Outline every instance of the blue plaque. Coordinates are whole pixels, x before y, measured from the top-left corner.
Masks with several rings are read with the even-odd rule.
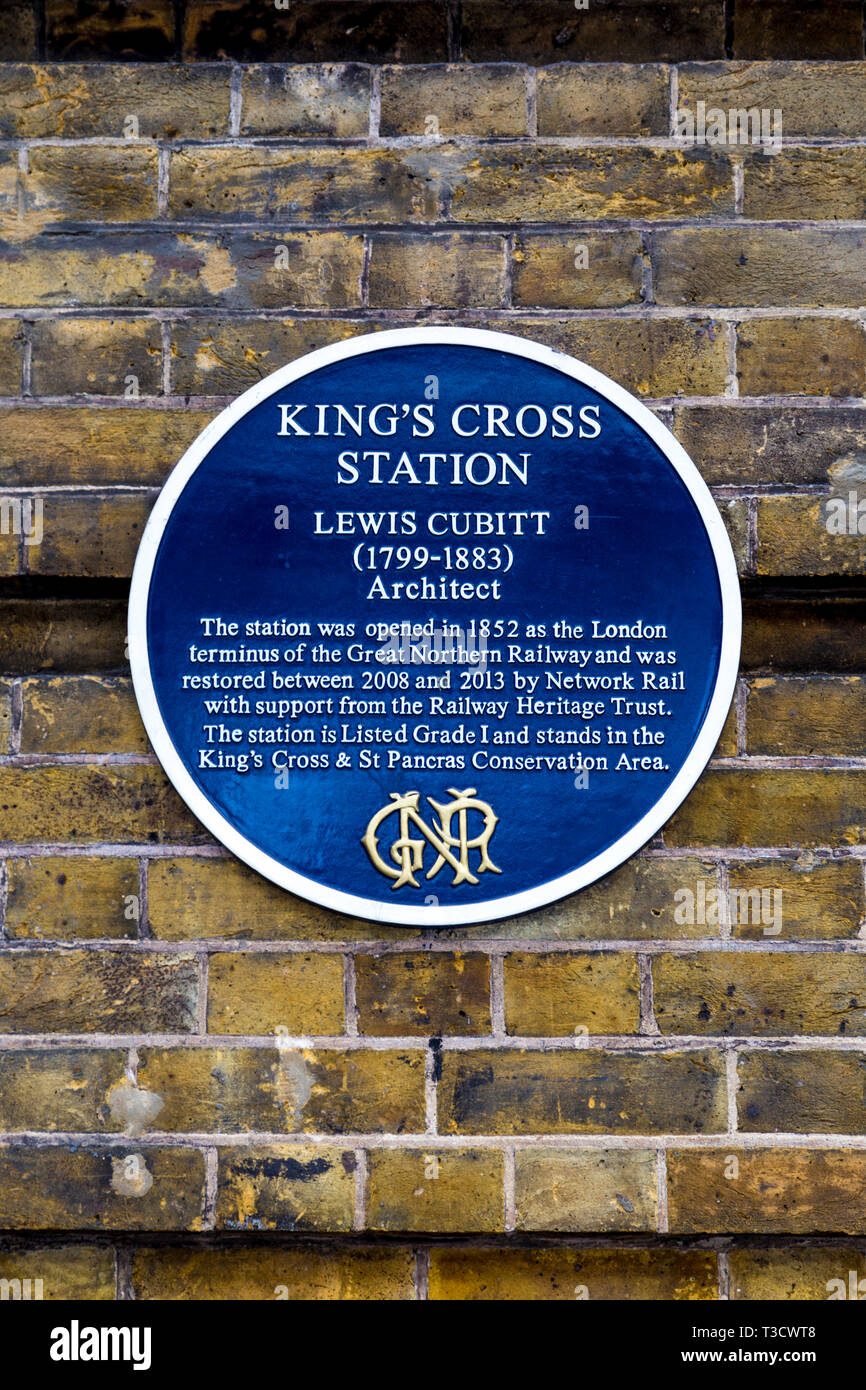
[[[474,329],[427,327],[376,333],[313,352],[248,389],[205,430],[172,471],[145,530],[134,572],[130,605],[130,654],[137,698],[152,746],[179,794],[213,835],[263,876],[330,909],[376,921],[424,926],[457,926],[523,913],[578,890],[623,862],[657,832],[688,793],[714,749],[732,699],[739,653],[740,604],[734,559],[722,519],[696,469],[672,434],[623,388],[579,361],[514,336]]]

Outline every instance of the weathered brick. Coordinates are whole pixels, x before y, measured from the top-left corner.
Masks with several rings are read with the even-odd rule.
[[[130,680],[122,677],[65,676],[30,679],[22,682],[21,753],[147,753],[149,745],[139,716]]]
[[[866,1057],[848,1052],[838,1054],[824,1050],[816,1052],[744,1052],[738,1059],[738,1089],[737,1100],[740,1129],[747,1132],[863,1133],[866,1129]]]
[[[503,238],[490,235],[467,235],[438,234],[424,237],[380,236],[373,240],[369,277],[369,299],[372,307],[499,307],[505,303],[505,259]]]
[[[0,652],[0,668],[16,674],[41,670],[64,669],[71,671],[90,671],[96,669],[115,669],[125,665],[124,650],[126,635],[126,604],[113,600],[92,600],[83,605],[79,600],[5,599],[0,604],[0,623],[5,637]]]
[[[765,483],[810,484],[839,478],[842,483],[860,453],[866,453],[866,411],[832,406],[818,409],[765,407],[745,404],[732,409],[728,406],[675,406],[673,429],[709,485],[744,485]]]
[[[0,61],[23,59],[36,58],[38,53],[37,12],[31,0],[8,0],[4,7],[2,32],[0,32]]]
[[[5,927],[10,938],[58,940],[136,937],[140,909],[138,860],[133,858],[85,857],[76,855],[8,859],[7,864],[8,882]]]
[[[20,394],[24,337],[23,325],[15,319],[0,320],[0,395],[9,396],[16,396]]]
[[[269,0],[187,0],[183,28],[183,50],[185,60],[227,56],[239,61],[286,61],[308,63],[354,59],[361,61],[434,62],[444,59],[447,51],[447,22],[443,0],[412,0],[408,3],[376,0],[294,0],[288,9],[277,10]]]
[[[5,576],[17,575],[21,566],[21,551],[22,547],[21,538],[16,529],[16,522],[7,523],[7,529],[0,530],[0,575]]]
[[[728,714],[713,755],[715,757],[729,757],[736,756],[738,751],[738,734],[736,700],[736,696],[729,710]]]
[[[32,1033],[55,1032],[78,1033],[105,1032],[125,1034],[145,1032],[182,1033],[194,1031],[198,979],[197,961],[190,955],[73,950],[54,951],[18,950],[0,956],[0,1033]]]
[[[866,680],[858,676],[799,677],[756,677],[748,683],[746,711],[746,752],[754,754],[777,755],[860,756],[866,741]]]
[[[223,1149],[219,1151],[216,1220],[217,1227],[229,1230],[348,1231],[352,1229],[354,1212],[355,1156],[353,1152],[318,1146],[281,1145]]]
[[[506,1051],[444,1051],[439,1089],[440,1126],[444,1133],[528,1134],[533,1133],[646,1133],[697,1132],[724,1128],[725,1101],[721,1056],[710,1051],[666,1054],[633,1052],[612,1054],[586,1049],[539,1052],[510,1049]]]
[[[452,1247],[435,1247],[430,1254],[429,1296],[431,1300],[476,1301],[544,1301],[586,1299],[593,1301],[658,1300],[715,1300],[718,1295],[717,1261],[713,1252],[618,1249],[614,1251],[574,1250],[461,1249]]]
[[[844,148],[823,147],[807,148],[786,147],[770,153],[747,151],[744,156],[744,181],[743,212],[746,217],[760,219],[800,219],[807,209],[809,217],[815,219],[862,219],[864,210],[864,179],[866,175],[866,152],[862,147]]]
[[[490,1032],[489,960],[483,955],[402,953],[356,957],[356,992],[359,1030],[365,1034],[404,1035],[478,1034]]]
[[[572,1151],[557,1149],[517,1150],[515,1161],[517,1230],[568,1232],[609,1231],[644,1231],[657,1229],[657,1181],[655,1152],[634,1150]]]
[[[841,227],[832,229],[761,227],[747,225],[723,228],[703,227],[674,228],[651,234],[654,292],[659,304],[739,306],[848,306],[856,302],[866,269],[866,241],[862,233]],[[744,332],[758,327],[757,323],[743,325]]]
[[[609,232],[577,231],[569,233],[519,235],[515,240],[513,259],[513,303],[517,306],[533,306],[559,308],[616,307],[640,302],[643,271],[641,237],[635,230]]]
[[[751,568],[750,553],[750,534],[749,501],[745,498],[721,499],[716,503],[727,530],[739,574],[748,574]]]
[[[720,325],[711,319],[703,318],[666,320],[657,318],[644,320],[634,318],[553,320],[521,318],[488,325],[543,343],[574,356],[610,376],[640,397],[661,397],[679,394],[722,394],[726,388],[727,370],[724,336]]]
[[[133,1252],[132,1283],[137,1300],[250,1300],[275,1299],[328,1301],[335,1300],[413,1300],[415,1259],[412,1249],[404,1246],[331,1248],[322,1245],[281,1247],[270,1244],[250,1248],[160,1248]]]
[[[862,1299],[866,1288],[863,1282],[866,1271],[866,1257],[859,1249],[833,1247],[762,1249],[734,1249],[729,1253],[730,1297],[735,1300],[826,1300],[831,1298],[852,1297],[852,1280],[858,1290],[853,1296]]]
[[[706,936],[706,926],[679,923],[675,917],[677,906],[676,891],[702,878],[709,887],[718,887],[718,867],[689,857],[673,861],[635,858],[594,884],[541,910],[500,923],[459,929],[460,940],[504,937],[508,939],[617,940],[644,940]]]
[[[0,1248],[0,1279],[31,1281],[31,1294],[35,1297],[36,1280],[40,1280],[41,1297],[46,1301],[62,1300],[113,1301],[116,1293],[115,1256],[113,1249],[97,1245],[36,1246],[28,1247],[5,1241]]]
[[[153,411],[124,407],[106,409],[80,407],[0,408],[0,485],[37,487],[41,484],[83,484],[126,482],[132,485],[160,485],[191,442],[214,416],[214,411],[178,410]]]
[[[594,147],[577,149],[546,145],[532,147],[495,145],[470,149],[432,150],[427,157],[430,170],[436,169],[451,192],[451,217],[458,222],[501,221],[573,222],[595,218],[662,218],[684,216],[718,215],[733,211],[732,175],[728,154],[717,149],[662,150],[637,146]]]
[[[585,11],[576,12],[572,0],[504,0],[492,7],[487,0],[462,0],[462,57],[474,62],[516,59],[531,63],[572,61],[585,63],[671,61],[724,57],[725,24],[724,7],[719,0],[709,0],[699,5],[673,0],[666,4],[635,4],[628,0],[593,0]]]
[[[81,221],[119,222],[150,219],[157,215],[158,155],[155,147],[129,143],[117,146],[91,145],[47,146],[30,148],[28,173],[23,178],[27,223],[37,229],[58,222]]]
[[[347,340],[365,330],[372,331],[377,325],[342,319],[251,320],[247,319],[191,319],[173,325],[171,349],[173,388],[181,394],[233,395],[254,384],[273,370],[321,346]]]
[[[862,671],[866,665],[866,606],[856,597],[811,594],[806,598],[756,600],[747,598],[744,608],[742,664],[744,669],[760,669],[798,671],[809,668],[826,671]]]
[[[767,318],[739,324],[737,331],[737,374],[741,395],[796,394],[839,397],[863,395],[866,390],[866,338],[861,325],[851,321],[828,318],[786,319]]]
[[[670,1231],[674,1233],[710,1232],[795,1234],[816,1231],[856,1233],[866,1232],[866,1216],[861,1199],[866,1173],[866,1152],[840,1149],[815,1151],[781,1148],[738,1150],[730,1145],[722,1150],[668,1151],[668,1195]]]
[[[709,769],[663,830],[668,845],[807,846],[859,843],[866,827],[858,809],[866,803],[866,774],[851,770],[746,770]]]
[[[437,1150],[432,1146],[429,1151],[374,1150],[368,1153],[366,1225],[369,1230],[447,1232],[500,1231],[504,1229],[503,1154],[490,1150]]]
[[[142,533],[155,499],[154,493],[112,493],[102,495],[91,493],[47,493],[43,502],[44,528],[41,542],[28,547],[29,570],[33,574],[96,577],[130,577]]]
[[[859,136],[862,132],[861,102],[865,71],[863,62],[829,62],[743,61],[705,64],[683,64],[678,71],[679,106],[695,109],[698,101],[703,100],[707,107],[781,109],[785,136]]]
[[[11,307],[124,307],[223,306],[227,308],[345,308],[359,306],[363,246],[362,237],[337,231],[316,233],[222,230],[210,235],[172,232],[156,227],[137,232],[102,228],[79,233],[46,234],[20,243],[0,243],[0,298]]]
[[[59,64],[9,64],[0,69],[0,135],[8,139],[104,137],[135,137],[145,139],[211,138],[229,134],[229,67],[137,63],[133,65],[63,63]],[[137,120],[137,129],[128,125],[131,115]]]
[[[11,697],[12,687],[10,682],[0,680],[0,753],[5,754],[9,752],[10,746],[10,736],[12,724],[11,709]]]
[[[343,961],[339,955],[289,953],[280,955],[232,952],[215,954],[210,957],[208,976],[208,1032],[218,1034],[266,1035],[281,1027],[296,1036],[303,1034],[340,1035],[344,1028]]]
[[[772,913],[775,901],[772,895],[776,890],[781,892],[781,940],[854,938],[858,936],[864,913],[864,888],[861,861],[854,859],[824,859],[807,852],[793,861],[778,859],[734,861],[728,865],[729,889],[740,894],[765,894],[760,903]],[[751,919],[732,922],[733,937],[745,939],[766,939],[757,900],[753,897],[755,909],[735,915]]]
[[[8,1229],[52,1230],[57,1229],[154,1231],[163,1230],[200,1230],[204,1183],[204,1155],[194,1150],[140,1147],[96,1149],[61,1146],[40,1148],[4,1145],[0,1147],[0,1190],[3,1194],[0,1225]]]
[[[20,1131],[112,1131],[122,1127],[112,1118],[107,1097],[111,1088],[124,1082],[126,1057],[124,1051],[82,1050],[19,1051],[5,1052],[0,1049],[0,1130],[7,1132]]]
[[[739,59],[859,59],[862,55],[862,13],[858,0],[831,0],[827,3],[816,4],[811,0],[734,0],[733,19],[733,57]]]
[[[593,62],[589,64],[558,64],[537,71],[537,127],[539,136],[666,136],[670,133],[669,72],[662,66]]]
[[[237,1133],[253,1130],[275,1133],[421,1132],[424,1124],[424,1052],[419,1051],[294,1051],[278,1048],[141,1049],[139,1083],[162,1096],[166,1104],[159,1121],[166,1131]]]
[[[0,767],[0,810],[5,840],[12,843],[162,842],[166,841],[199,842],[208,838],[205,831],[183,804],[160,769],[148,765]]]
[[[506,1030],[513,1035],[565,1036],[580,1031],[590,1035],[637,1033],[640,1020],[639,980],[636,956],[616,953],[515,953],[507,954],[504,963],[504,991]]]
[[[265,940],[370,940],[370,924],[337,915],[281,889],[232,859],[182,857],[153,860],[149,870],[149,919],[152,932],[158,939],[180,941],[210,938]],[[414,939],[418,931],[401,933]]]
[[[159,324],[140,320],[118,320],[89,318],[83,319],[38,320],[32,328],[32,391],[34,395],[57,395],[76,394],[154,396],[162,392],[162,350]]]
[[[174,45],[174,18],[172,0],[81,0],[46,0],[46,53],[52,59],[106,60],[163,59],[172,56]]]
[[[425,67],[417,66],[384,67],[381,77],[381,113],[379,130],[382,136],[423,135],[449,137],[461,135],[476,135],[486,139],[494,137],[520,137],[527,133],[526,80],[524,70],[518,66],[441,65]]]
[[[820,953],[772,955],[755,952],[708,952],[685,955],[660,955],[652,960],[655,1012],[662,1033],[673,1034],[774,1036],[808,1034],[860,1036],[866,1033],[866,957]]]
[[[340,221],[363,223],[438,220],[442,173],[439,166],[448,160],[435,157],[433,152],[343,148],[289,150],[265,146],[209,147],[173,151],[171,157],[169,207],[173,217],[204,219],[244,219],[259,223],[276,219],[320,223]]]
[[[853,527],[860,525],[856,501],[853,512],[848,502],[850,488],[846,485],[836,487],[832,498],[816,498],[812,496],[770,496],[757,498],[757,574],[762,575],[837,575],[862,574],[866,568],[866,537]],[[855,491],[858,502],[861,494]]]
[[[251,135],[309,137],[320,136],[340,139],[365,138],[368,133],[372,74],[369,68],[356,64],[309,66],[268,64],[247,68],[243,74],[241,133]]]

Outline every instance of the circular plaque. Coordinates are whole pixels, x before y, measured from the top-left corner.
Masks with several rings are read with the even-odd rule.
[[[212,834],[251,867],[283,887],[333,910],[372,920],[421,926],[460,926],[528,911],[576,891],[619,865],[655,834],[683,800],[712,754],[733,697],[739,651],[740,604],[734,559],[722,519],[700,475],[674,436],[625,389],[577,360],[523,339],[486,330],[429,327],[379,332],[315,351],[250,388],[210,424],[176,465],[154,507],[135,564],[130,604],[130,655],[136,695],[152,747],[181,797]]]

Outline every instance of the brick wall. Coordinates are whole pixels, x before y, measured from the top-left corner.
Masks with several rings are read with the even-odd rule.
[[[827,1298],[830,1280],[866,1276],[866,1066],[864,548],[855,508],[866,491],[866,71],[861,4],[591,4],[585,15],[563,0],[366,3],[244,3],[8,4],[0,53],[0,577],[0,1277],[43,1277],[46,1296],[466,1298]],[[187,444],[242,388],[311,348],[384,326],[427,321],[488,325],[561,347],[621,381],[673,427],[714,491],[735,543],[746,603],[743,666],[734,707],[710,768],[659,837],[611,877],[544,911],[487,927],[423,933],[342,919],[280,891],[234,862],[181,805],[150,752],[134,707],[125,652],[125,597],[138,539],[157,490]],[[781,109],[785,141],[774,151],[676,142],[675,110],[707,106]],[[781,930],[742,911],[743,902],[781,905]]]

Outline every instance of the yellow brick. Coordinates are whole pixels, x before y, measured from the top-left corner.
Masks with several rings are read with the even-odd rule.
[[[730,1146],[719,1150],[668,1152],[669,1221],[671,1233],[709,1232],[807,1234],[814,1231],[860,1234],[866,1231],[866,1221],[861,1196],[866,1175],[866,1152],[840,1149],[815,1151],[782,1148],[743,1150]]]
[[[4,1223],[8,1229],[41,1230],[59,1229],[151,1231],[155,1230],[200,1230],[204,1185],[204,1157],[198,1151],[162,1148],[148,1149],[133,1142],[129,1147],[97,1150],[56,1146],[42,1148],[0,1145],[0,1183],[4,1199]]]
[[[866,957],[823,953],[772,955],[752,951],[692,953],[686,956],[660,955],[653,960],[655,1016],[663,1033],[774,1036],[809,1034],[859,1036],[866,1033]]]
[[[354,1212],[355,1156],[353,1151],[313,1146],[282,1145],[219,1150],[216,1226],[228,1230],[347,1231],[352,1229]]]
[[[68,842],[85,844],[99,841],[122,842],[202,841],[206,834],[177,796],[160,769],[149,766],[72,766],[0,767],[0,803],[5,838],[11,843]]]
[[[866,804],[866,777],[862,772],[843,770],[739,770],[717,769],[706,772],[682,806],[667,823],[663,831],[667,845],[800,846],[804,847],[859,843],[866,829],[866,820],[859,809]]]
[[[498,307],[504,305],[505,285],[504,243],[502,238],[490,235],[463,235],[437,234],[428,237],[384,236],[374,238],[370,262],[369,301],[372,307]]]
[[[862,676],[755,678],[749,682],[746,712],[747,753],[775,755],[860,756],[866,741],[866,682]]]
[[[414,1300],[414,1254],[408,1247],[332,1249],[326,1246],[276,1248],[269,1244],[254,1248],[206,1249],[163,1248],[136,1251],[133,1256],[133,1286],[137,1300],[264,1300]]]
[[[611,232],[585,232],[581,230],[565,234],[523,234],[515,239],[513,278],[513,301],[516,306],[540,306],[557,308],[616,307],[640,302],[643,270],[641,240],[638,233],[630,230]]]
[[[108,1097],[111,1088],[124,1082],[126,1057],[122,1051],[49,1050],[0,1052],[0,1131],[113,1131],[122,1127],[112,1118]]]
[[[80,407],[12,408],[0,410],[0,478],[8,485],[127,483],[131,485],[160,485],[183,453],[214,416],[214,411],[179,410],[107,409]]]
[[[766,939],[761,914],[772,917],[777,901],[773,896],[776,890],[781,891],[781,940],[857,937],[864,914],[864,889],[862,863],[856,859],[830,860],[807,852],[793,861],[776,859],[735,861],[730,863],[728,871],[730,889],[740,894],[764,894],[760,900],[754,897],[737,900],[746,903],[748,910],[736,911],[732,929],[734,937],[745,939]]]
[[[725,1090],[721,1055],[712,1051],[680,1053],[606,1053],[596,1049],[577,1048],[545,1052],[518,1050],[443,1051],[442,1076],[438,1090],[440,1126],[443,1133],[481,1134],[656,1133],[712,1131],[725,1128]]]
[[[8,937],[58,940],[136,937],[140,912],[138,859],[128,858],[48,856],[7,860],[8,885],[5,924]]]
[[[195,957],[177,954],[162,956],[151,952],[65,950],[48,952],[27,949],[0,955],[0,1033],[66,1032],[71,1033],[107,1032],[120,1033],[157,1032],[176,1033],[194,1031],[198,973]]]
[[[208,938],[263,940],[370,940],[371,924],[337,915],[282,890],[233,859],[183,857],[154,860],[149,869],[149,920],[154,935],[161,940],[181,941]],[[419,936],[418,931],[402,931],[389,928],[389,940]]]
[[[42,540],[28,548],[30,571],[35,574],[109,578],[130,576],[143,530],[155,500],[150,493],[124,495],[116,493],[100,496],[95,494],[49,493],[44,496]]]
[[[53,224],[72,221],[124,222],[154,218],[157,212],[158,158],[156,147],[129,143],[125,146],[83,145],[34,147],[29,150],[29,171],[24,177],[25,211],[21,220],[21,231],[40,231]]]
[[[65,676],[27,680],[22,683],[23,709],[21,732],[21,751],[36,753],[143,753],[149,751],[149,745],[139,716],[131,683],[127,678],[76,677]]]
[[[366,1225],[370,1230],[451,1232],[500,1231],[504,1230],[504,1205],[503,1188],[504,1162],[502,1154],[491,1150],[437,1150],[433,1148],[423,1151],[372,1150],[368,1155],[367,1204]]]
[[[241,1133],[248,1130],[276,1133],[420,1132],[424,1124],[424,1051],[293,1051],[277,1048],[143,1049],[140,1054],[139,1084],[161,1095],[165,1103],[159,1122],[166,1131]]]
[[[739,1127],[745,1132],[838,1133],[852,1134],[866,1132],[866,1113],[863,1100],[866,1083],[866,1057],[850,1052],[836,1053],[824,1051],[773,1052],[753,1051],[742,1053],[738,1059],[738,1096]]]
[[[268,64],[247,67],[243,73],[241,134],[257,135],[300,136],[325,136],[333,138],[362,138],[368,135],[371,79],[371,70],[356,64],[286,65]]]
[[[866,1256],[855,1248],[819,1247],[795,1247],[788,1249],[759,1250],[741,1249],[731,1251],[729,1255],[730,1281],[730,1297],[735,1300],[814,1301],[855,1297],[862,1300],[866,1291]]]
[[[744,158],[744,216],[758,219],[800,219],[807,208],[809,217],[818,220],[843,219],[861,219],[863,212],[862,188],[866,169],[866,152],[861,148],[817,148],[784,148],[766,153],[748,150]]]
[[[0,395],[9,396],[18,396],[21,391],[21,375],[23,348],[23,327],[16,319],[0,319]]]
[[[0,133],[6,138],[125,137],[129,134],[128,117],[135,115],[139,139],[205,138],[228,134],[230,67],[198,65],[184,66],[161,63],[64,63],[56,64],[7,64],[0,71]]]
[[[359,1029],[362,1033],[398,1036],[484,1033],[490,1031],[489,962],[484,955],[401,953],[378,956],[357,956],[356,961],[356,993]]]
[[[382,70],[380,133],[384,136],[417,135],[449,137],[474,134],[484,138],[525,135],[527,130],[526,83],[523,70],[515,66],[438,65],[386,67]]]
[[[0,1249],[0,1280],[31,1280],[31,1296],[35,1297],[36,1279],[41,1281],[41,1297],[46,1301],[67,1300],[111,1301],[115,1299],[115,1257],[113,1249],[97,1246],[76,1245],[22,1247],[16,1244]]]
[[[430,1252],[429,1296],[431,1300],[476,1301],[546,1301],[703,1300],[714,1301],[718,1295],[717,1261],[713,1252],[646,1251],[627,1249],[612,1251],[568,1250],[482,1250],[439,1247]]]
[[[707,106],[769,109],[782,108],[785,135],[828,136],[859,136],[862,132],[862,118],[858,103],[862,91],[863,65],[859,62],[726,62],[706,64],[682,64],[679,69],[679,103],[695,109],[698,100],[704,100]]]
[[[515,1161],[517,1229],[530,1231],[581,1232],[645,1231],[657,1229],[657,1191],[656,1158],[654,1152],[637,1150],[575,1151],[552,1149],[517,1150]]]
[[[208,1032],[216,1034],[264,1035],[273,1033],[280,1028],[295,1036],[304,1034],[337,1035],[344,1031],[343,961],[341,956],[320,954],[231,952],[210,956],[208,978]]]
[[[737,372],[740,394],[744,396],[760,396],[778,393],[836,397],[861,396],[866,388],[866,337],[858,324],[848,320],[815,318],[795,320],[766,318],[739,324],[737,332]]]
[[[636,958],[631,954],[597,953],[575,954],[557,952],[553,953],[511,953],[505,957],[504,970],[506,1031],[515,1035],[564,1036],[580,1032],[591,1035],[637,1033],[640,1021],[639,976]]]
[[[37,320],[32,329],[32,390],[34,395],[90,394],[113,396],[123,395],[155,396],[162,392],[162,351],[159,325],[142,320],[90,319]]]
[[[669,77],[667,69],[647,63],[636,66],[626,64],[593,62],[588,64],[560,64],[539,70],[537,74],[537,110],[538,132],[540,136],[633,136],[668,135],[670,131],[669,96]]]
[[[866,571],[866,537],[857,530],[856,502],[852,520],[847,487],[835,489],[833,498],[770,496],[757,498],[757,574],[762,575],[859,575]]]

